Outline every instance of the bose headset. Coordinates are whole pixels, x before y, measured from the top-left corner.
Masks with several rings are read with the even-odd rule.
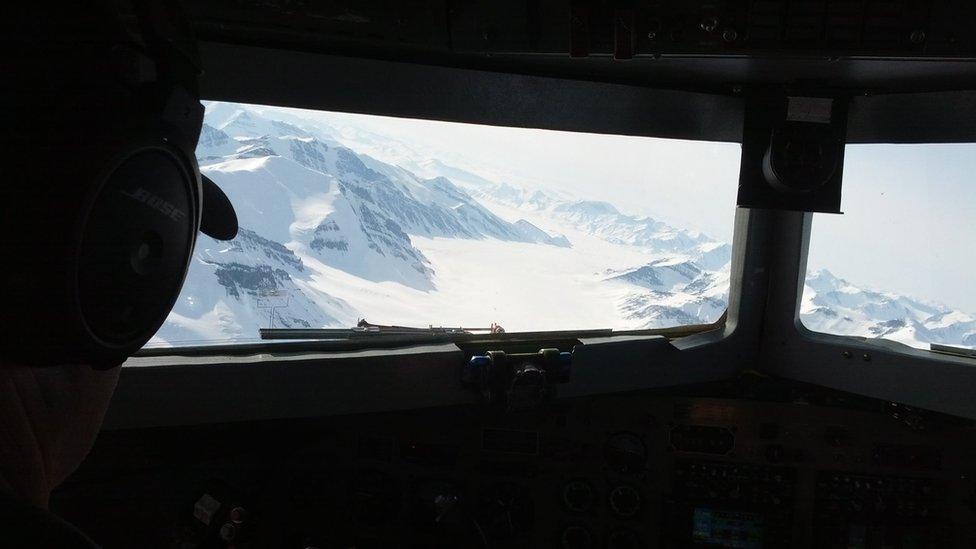
[[[98,2],[92,0],[22,8],[6,23],[14,25],[5,34],[14,51],[5,52],[12,67],[4,71],[2,144],[4,158],[0,181],[0,226],[3,258],[0,262],[0,365],[88,364],[98,369],[116,366],[144,345],[161,326],[179,295],[199,230],[217,239],[232,239],[237,233],[237,218],[226,196],[208,179],[202,178],[194,153],[204,119],[196,82],[200,72],[192,41],[173,1]]]

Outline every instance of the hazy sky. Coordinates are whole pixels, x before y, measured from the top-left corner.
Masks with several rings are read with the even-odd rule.
[[[846,152],[842,204],[843,215],[814,214],[809,269],[825,268],[855,284],[904,293],[914,297],[932,300],[976,314],[976,144],[949,145],[849,145]]]
[[[434,154],[448,164],[466,159],[483,174],[512,182],[530,182],[544,188],[561,189],[579,197],[610,202],[625,213],[649,215],[681,228],[698,229],[718,239],[730,242],[739,168],[740,145],[509,128],[335,113],[313,113],[335,125],[345,124],[394,138],[419,151]],[[858,286],[895,291],[976,314],[976,144],[957,145],[864,145],[847,147],[841,215],[815,214],[809,269],[827,268]]]

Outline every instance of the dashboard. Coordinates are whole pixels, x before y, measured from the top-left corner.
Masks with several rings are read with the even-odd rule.
[[[555,399],[536,409],[513,413],[484,404],[352,416],[103,432],[85,466],[53,495],[52,509],[107,547],[251,547],[316,548],[427,547],[553,548],[714,547],[909,548],[914,547],[976,547],[976,429],[970,421],[805,384],[750,375],[733,381],[611,395]]]

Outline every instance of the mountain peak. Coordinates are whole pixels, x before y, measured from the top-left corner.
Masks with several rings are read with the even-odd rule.
[[[815,271],[808,272],[807,281],[818,283],[823,286],[829,286],[835,288],[848,284],[846,280],[840,278],[835,275],[829,270],[825,268],[822,268]]]
[[[573,202],[568,203],[557,206],[557,210],[561,211],[577,213],[590,216],[613,215],[619,214],[619,211],[611,204],[605,201],[583,200],[578,200]]]
[[[815,272],[813,276],[827,280],[841,280],[835,276],[832,272],[825,268],[821,268]]]

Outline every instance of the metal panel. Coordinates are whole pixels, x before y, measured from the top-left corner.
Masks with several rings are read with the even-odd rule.
[[[621,85],[461,69],[204,42],[200,47],[205,73],[200,84],[203,97],[240,102],[517,127],[527,127],[586,132],[734,142],[741,138],[742,99],[728,96],[654,89]]]
[[[943,143],[976,142],[976,91],[952,91],[945,92],[893,94],[855,97],[851,102],[849,115],[847,143]]]
[[[407,63],[207,42],[200,44],[205,71],[201,83],[204,97],[239,102],[506,126],[741,143],[745,101],[737,95],[705,93]],[[851,103],[847,137],[849,143],[935,143],[976,141],[976,91],[948,91],[944,92],[867,95],[854,96]],[[737,81],[735,75],[729,75],[730,90]],[[781,86],[770,81],[772,89]]]

